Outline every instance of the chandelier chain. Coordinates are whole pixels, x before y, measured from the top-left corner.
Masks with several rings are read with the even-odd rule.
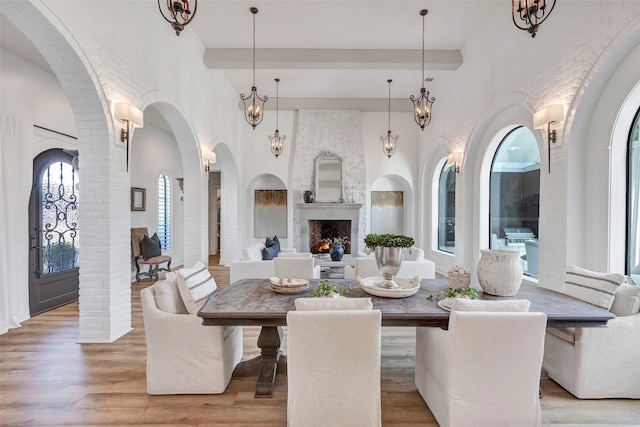
[[[255,81],[256,81],[255,77],[256,71],[256,51],[255,47],[256,31],[256,20],[255,13],[253,13],[253,86],[255,86]]]
[[[425,14],[422,15],[423,20],[422,33],[422,86],[424,89],[425,85],[425,80],[424,73],[425,65],[424,67],[425,61]]]

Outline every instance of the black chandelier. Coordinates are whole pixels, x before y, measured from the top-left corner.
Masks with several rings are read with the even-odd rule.
[[[517,0],[512,0],[512,16],[515,26],[520,29],[529,32],[533,38],[535,37],[540,25],[548,18],[555,6],[556,0],[552,0],[551,8],[547,11],[547,4],[546,0]],[[524,22],[524,24],[520,24],[516,20],[516,15],[518,15],[520,20]],[[518,5],[516,9],[516,1],[517,1]]]
[[[383,151],[386,156],[390,159],[396,150],[396,145],[398,138],[398,134],[393,138],[390,123],[391,113],[391,109],[390,105],[391,101],[391,88],[390,90],[392,80],[388,79],[387,81],[389,85],[388,108],[388,130],[387,135],[380,137],[383,144]]]
[[[414,118],[416,122],[422,130],[431,122],[432,106],[435,101],[434,97],[429,98],[430,92],[425,90],[424,64],[425,50],[424,46],[425,32],[425,17],[428,12],[428,9],[424,9],[419,12],[423,19],[422,40],[422,86],[420,90],[420,94],[417,98],[412,95],[411,94],[410,99],[413,103],[414,109]]]
[[[251,92],[247,97],[243,94],[240,95],[241,100],[243,101],[245,118],[254,130],[257,125],[261,123],[263,116],[262,112],[264,107],[264,103],[269,99],[266,95],[262,98],[258,95],[255,80],[255,33],[255,16],[258,12],[257,8],[251,6],[250,11],[253,15],[253,84],[251,88]]]
[[[271,150],[272,154],[274,154],[276,158],[283,152],[284,141],[287,137],[284,135],[280,135],[279,128],[278,118],[279,112],[279,92],[278,90],[280,78],[275,78],[276,86],[276,129],[273,136],[269,136],[271,144]]]
[[[158,0],[158,6],[161,13],[165,20],[170,23],[175,31],[177,36],[179,36],[181,32],[187,24],[189,24],[196,14],[198,0],[192,0],[194,9],[190,10],[190,4],[189,0],[166,0],[166,10],[168,13],[168,17],[161,5],[162,0]]]

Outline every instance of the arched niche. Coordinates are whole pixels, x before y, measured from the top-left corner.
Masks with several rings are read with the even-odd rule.
[[[413,221],[414,199],[413,191],[410,185],[403,177],[396,175],[385,175],[375,180],[371,188],[370,206],[371,218],[370,231],[373,233],[382,233],[403,234],[408,235],[413,237],[415,230]]]
[[[288,246],[290,235],[289,219],[291,211],[290,200],[286,185],[279,177],[271,174],[262,174],[253,178],[247,187],[245,203],[247,207],[248,218],[245,219],[245,227],[247,233],[243,247],[254,241],[264,241],[265,237],[277,235],[281,246]]]

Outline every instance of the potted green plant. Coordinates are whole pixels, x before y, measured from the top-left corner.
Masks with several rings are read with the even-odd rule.
[[[325,279],[323,279],[314,291],[314,297],[335,297],[342,296],[346,292],[348,292],[348,287],[344,286],[338,287],[334,284]]]
[[[348,236],[340,237],[326,238],[321,240],[324,242],[329,243],[330,246],[329,251],[330,256],[333,261],[341,261],[344,255],[344,245],[350,243]]]
[[[389,234],[368,234],[364,240],[367,250],[374,252],[377,265],[385,280],[381,284],[381,286],[391,289],[399,288],[400,287],[393,279],[399,270],[401,265],[405,249],[410,248],[415,244],[414,239],[405,235]]]

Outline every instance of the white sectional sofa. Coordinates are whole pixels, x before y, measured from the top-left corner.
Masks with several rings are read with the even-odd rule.
[[[640,303],[640,289],[625,284],[616,291],[611,311],[618,317],[608,322],[607,328],[548,328],[545,340],[543,367],[552,379],[578,398],[629,398],[640,399],[640,314],[638,310]]]
[[[263,242],[256,242],[242,249],[243,259],[230,262],[230,283],[240,280],[250,278],[267,278],[275,276],[275,270],[273,260],[262,260],[262,250],[265,246]],[[296,253],[296,249],[292,248],[281,248],[282,255]]]

